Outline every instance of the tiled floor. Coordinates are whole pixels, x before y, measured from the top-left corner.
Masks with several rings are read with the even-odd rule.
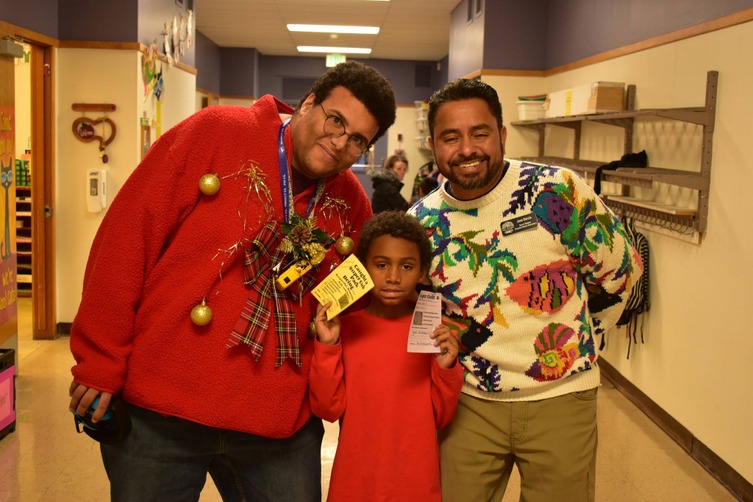
[[[30,307],[28,299],[19,299],[19,341],[17,391],[17,430],[0,441],[0,502],[10,501],[31,502],[104,501],[109,499],[108,486],[96,443],[85,435],[74,433],[73,419],[67,409],[67,389],[70,382],[70,367],[73,361],[68,349],[68,339],[64,337],[53,341],[34,341],[29,334]],[[737,500],[643,414],[610,385],[604,384],[599,399],[599,447],[596,494],[598,502],[687,501],[732,501]],[[327,424],[323,449],[323,484],[326,488],[337,439],[337,425]],[[200,500],[213,502],[221,500],[209,479]],[[503,501],[508,502],[518,500],[519,482],[514,478]]]

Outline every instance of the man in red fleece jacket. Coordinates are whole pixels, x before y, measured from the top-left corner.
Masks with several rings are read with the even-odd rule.
[[[101,420],[113,399],[121,399],[131,416],[132,430],[122,441],[100,444],[113,500],[197,500],[209,472],[225,500],[319,501],[321,490],[320,448],[323,431],[321,420],[312,416],[307,400],[307,379],[313,347],[307,331],[317,305],[310,288],[346,257],[371,211],[369,200],[349,167],[367,147],[383,135],[395,120],[395,98],[388,82],[379,72],[361,63],[347,62],[330,69],[317,80],[295,110],[267,95],[250,107],[213,106],[200,111],[169,130],[152,147],[119,192],[95,236],[86,270],[81,304],[71,329],[71,349],[76,360],[70,392],[70,409],[83,417],[97,397],[92,422]]]

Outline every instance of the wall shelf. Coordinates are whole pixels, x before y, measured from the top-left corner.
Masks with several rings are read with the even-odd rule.
[[[622,185],[621,195],[604,195],[604,200],[617,212],[651,224],[665,227],[684,234],[695,232],[704,233],[707,227],[708,205],[718,75],[718,71],[708,71],[707,75],[705,104],[701,107],[691,107],[635,110],[635,85],[628,85],[626,111],[512,122],[512,126],[535,129],[538,133],[538,156],[523,159],[546,164],[566,167],[592,178],[598,168],[607,162],[580,159],[581,126],[585,122],[601,123],[622,128],[624,132],[624,153],[633,152],[633,130],[636,119],[651,117],[694,124],[703,127],[703,139],[700,170],[688,171],[658,167],[636,168],[626,167],[600,173],[602,181]],[[669,205],[630,196],[630,187],[647,188],[657,188],[657,183],[689,189],[697,192],[697,209]],[[574,130],[572,158],[545,156],[545,140],[548,126],[563,127]]]
[[[31,189],[29,186],[16,186],[16,240],[17,276],[17,287],[19,296],[31,296],[32,274],[31,276],[32,260]]]

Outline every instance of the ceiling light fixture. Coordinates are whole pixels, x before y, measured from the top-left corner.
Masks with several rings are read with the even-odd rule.
[[[288,24],[287,29],[292,32],[325,33],[359,34],[372,34],[374,35],[379,33],[379,27],[367,26],[326,25],[302,24]]]
[[[325,66],[329,68],[329,67],[333,67],[338,64],[346,62],[346,58],[345,54],[327,54],[325,60]]]
[[[344,47],[310,46],[297,46],[297,50],[300,52],[315,53],[330,53],[353,54],[370,54],[372,49],[368,48],[354,48]]]

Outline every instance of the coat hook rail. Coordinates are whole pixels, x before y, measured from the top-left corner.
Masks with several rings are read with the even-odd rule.
[[[75,111],[85,112],[89,111],[102,112],[111,112],[116,110],[116,105],[107,103],[74,103],[71,108]]]

